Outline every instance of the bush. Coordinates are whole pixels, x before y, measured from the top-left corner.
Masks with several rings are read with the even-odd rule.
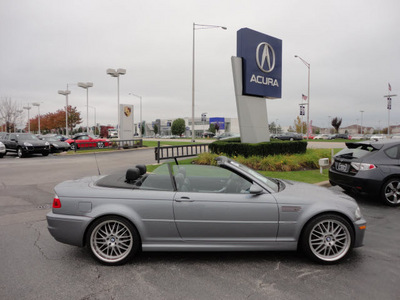
[[[217,154],[221,153],[225,153],[226,155],[231,157],[240,155],[246,157],[255,156],[259,156],[263,157],[271,155],[286,154],[298,154],[305,153],[307,148],[307,141],[278,141],[274,140],[270,142],[266,142],[254,144],[242,143],[240,142],[240,138],[233,138],[228,140],[212,142],[209,146],[210,151]]]
[[[309,149],[303,154],[281,155],[271,155],[263,157],[257,156],[243,157],[245,156],[233,156],[232,158],[242,164],[259,171],[294,171],[315,169],[319,169],[318,160],[322,158],[330,157],[330,149]],[[196,164],[215,165],[216,163],[215,158],[219,156],[218,154],[202,153],[192,161]]]

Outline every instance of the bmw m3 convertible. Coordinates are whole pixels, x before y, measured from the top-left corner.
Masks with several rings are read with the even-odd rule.
[[[47,214],[48,228],[52,236],[59,242],[82,247],[86,246],[95,259],[106,265],[121,265],[135,258],[140,251],[230,251],[303,250],[306,256],[320,263],[335,263],[344,259],[353,248],[362,246],[366,223],[356,202],[348,196],[335,193],[325,188],[303,183],[266,178],[255,171],[224,156],[219,156],[215,166],[163,164],[149,174],[143,164],[130,168],[123,174],[104,175],[63,182],[56,186],[52,211]]]

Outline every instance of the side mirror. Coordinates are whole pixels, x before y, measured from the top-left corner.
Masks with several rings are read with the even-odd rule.
[[[257,195],[259,195],[263,193],[264,191],[260,186],[256,184],[252,184],[252,187],[251,185],[249,192],[250,190],[250,194]]]

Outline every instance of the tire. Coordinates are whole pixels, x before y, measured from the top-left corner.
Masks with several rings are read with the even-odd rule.
[[[133,258],[139,251],[141,247],[141,242],[140,237],[135,227],[130,222],[123,218],[116,216],[109,216],[98,219],[91,225],[88,231],[86,243],[89,250],[96,260],[105,265],[121,265],[133,259]]]
[[[400,205],[400,178],[392,178],[387,181],[384,184],[382,188],[381,195],[381,199],[386,205],[394,207]]]
[[[49,152],[42,152],[42,156],[48,156],[49,154]]]
[[[341,216],[329,214],[330,215],[322,215],[313,219],[305,226],[300,243],[301,243],[301,248],[308,257],[317,262],[323,264],[331,264],[336,263],[344,259],[350,252],[354,244],[354,233],[352,228],[348,221]]]
[[[78,148],[79,149],[75,143],[71,143],[70,145],[70,149],[73,151],[75,151],[75,147],[77,151]]]
[[[293,141],[295,139],[291,138],[290,137],[290,141]]]
[[[104,148],[104,143],[100,142],[98,144],[98,148],[100,149]]]
[[[19,158],[23,158],[25,155],[21,147],[18,147],[17,152],[17,154]]]

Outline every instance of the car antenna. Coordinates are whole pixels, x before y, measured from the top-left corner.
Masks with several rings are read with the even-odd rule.
[[[98,163],[97,159],[96,152],[94,152],[94,156],[95,158],[96,164],[98,171],[98,175],[102,175],[101,174]]]

